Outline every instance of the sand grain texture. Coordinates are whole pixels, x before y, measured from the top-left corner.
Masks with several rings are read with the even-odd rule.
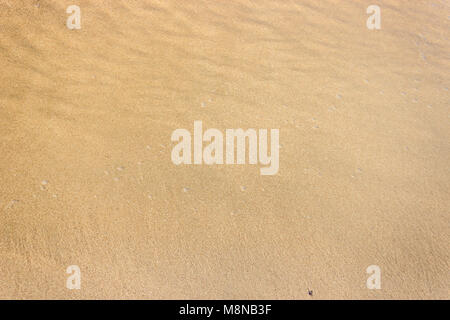
[[[343,298],[378,299],[403,298],[449,299],[450,119],[449,107],[450,35],[450,6],[448,1],[376,1],[382,10],[382,30],[373,31],[366,29],[366,9],[373,1],[269,1],[263,0],[197,1],[88,1],[0,0],[0,295],[2,299],[146,298],[287,299]],[[280,172],[274,176],[260,176],[258,166],[176,166],[170,161],[172,130],[192,127],[194,120],[202,120],[205,128],[280,128]],[[66,29],[66,7],[75,3],[82,8],[82,30]],[[375,264],[382,268],[382,290],[366,289],[366,267]],[[82,290],[66,290],[67,265],[79,265],[82,272]]]

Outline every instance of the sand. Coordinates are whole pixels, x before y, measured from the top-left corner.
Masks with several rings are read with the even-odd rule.
[[[0,299],[98,299],[103,298],[174,299],[449,299],[450,128],[449,97],[450,6],[448,1],[345,1],[341,0],[301,1],[232,0],[226,1],[141,0],[137,1],[0,0]],[[191,128],[197,119],[210,128],[278,128],[280,132],[280,166],[277,175],[261,176],[256,165],[173,165],[171,134],[176,128]],[[381,30],[368,30],[366,8],[375,2],[381,7]],[[77,264],[81,271],[81,290],[66,289],[66,267]],[[73,3],[81,7],[81,30],[68,30],[66,8]],[[377,264],[381,270],[381,290],[368,290],[366,267]]]

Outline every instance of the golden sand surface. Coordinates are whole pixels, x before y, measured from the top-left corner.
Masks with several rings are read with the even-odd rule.
[[[449,99],[450,75],[450,5],[448,1],[252,0],[116,0],[0,0],[0,299],[97,299],[101,298],[172,299],[391,299],[396,298],[449,299],[450,127]],[[171,133],[179,127],[191,130],[195,120],[201,120],[206,128],[280,128],[280,171],[274,176],[261,176],[256,165],[173,165]],[[382,290],[369,290],[366,285],[368,265],[379,265],[382,273]],[[373,3],[381,7],[381,30],[368,30],[366,8]],[[74,3],[81,8],[81,30],[68,30],[66,8]],[[81,290],[66,289],[67,266],[78,265],[81,271]]]

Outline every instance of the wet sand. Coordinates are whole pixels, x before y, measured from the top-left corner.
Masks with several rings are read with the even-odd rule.
[[[76,1],[81,9],[81,30],[66,28],[67,8],[73,1],[0,0],[0,298],[27,299],[129,298],[144,299],[393,299],[449,299],[450,126],[449,99],[450,75],[450,4],[446,1],[376,1],[381,8],[381,30],[368,30],[366,9],[373,1],[269,1],[263,0],[197,1]],[[209,128],[280,128],[280,169],[275,176],[261,176],[257,165],[175,166],[171,160],[171,133],[178,128],[191,129],[196,119]],[[77,264],[82,271],[81,290],[66,289],[66,267]],[[366,267],[377,264],[382,271],[381,290],[366,289]]]

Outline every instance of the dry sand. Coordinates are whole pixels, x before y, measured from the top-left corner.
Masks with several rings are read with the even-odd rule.
[[[449,298],[450,118],[449,108],[450,66],[450,6],[448,1],[338,1],[194,0],[100,1],[0,0],[0,298],[120,298],[331,299]],[[171,132],[178,128],[192,129],[194,120],[201,120],[207,128],[280,128],[280,172],[273,176],[260,176],[258,165],[175,166],[171,161]],[[377,264],[382,269],[382,290],[366,289],[366,267]],[[366,8],[375,2],[382,8],[382,30],[368,30]],[[66,289],[66,267],[78,264],[82,273],[82,290]],[[66,8],[73,3],[81,7],[81,30],[68,30]]]

